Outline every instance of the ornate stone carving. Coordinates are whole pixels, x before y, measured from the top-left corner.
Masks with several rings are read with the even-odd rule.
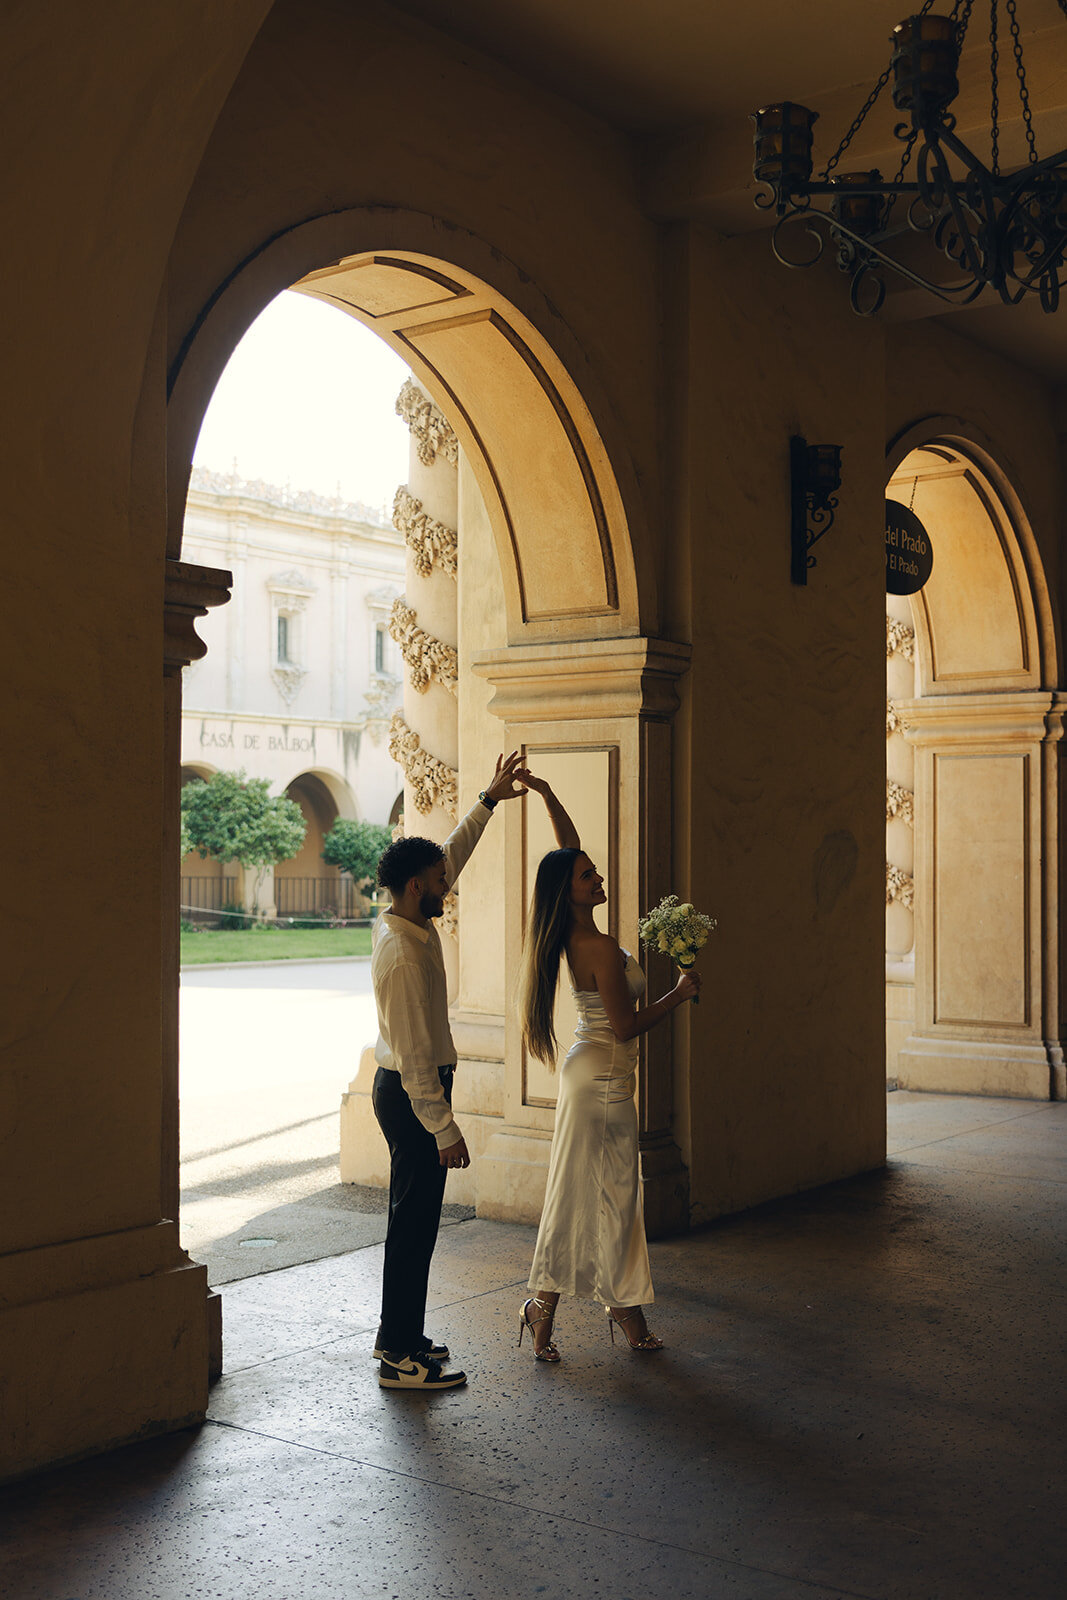
[[[896,901],[909,910],[913,910],[914,892],[914,877],[897,866],[886,863],[886,906]]]
[[[308,601],[316,593],[316,585],[306,578],[295,568],[271,576],[267,581],[267,587],[273,596],[276,609],[289,613],[300,613],[304,611]]]
[[[915,633],[912,627],[886,614],[886,656],[888,660],[895,652],[911,663],[915,661]]]
[[[453,578],[457,578],[458,562],[458,540],[456,532],[424,512],[421,501],[415,498],[404,485],[396,491],[393,510],[393,525],[404,537],[412,556],[416,572],[423,577],[428,576],[435,565]]]
[[[439,920],[442,929],[453,941],[458,941],[459,931],[459,903],[458,890],[452,889],[445,897],[442,916]]]
[[[458,651],[417,626],[417,613],[405,603],[404,598],[398,598],[394,604],[389,626],[390,635],[398,644],[409,670],[411,686],[419,693],[425,693],[431,681],[437,681],[454,696],[458,691]]]
[[[886,820],[898,819],[910,826],[914,826],[914,793],[892,780],[887,780],[886,793]]]
[[[226,474],[194,466],[190,480],[190,491],[226,498],[252,501],[281,509],[380,528],[388,526],[380,510],[361,502],[349,502],[337,497],[327,497],[308,490],[296,490],[271,484],[261,479],[248,480],[236,473]]]
[[[272,670],[272,678],[287,705],[291,705],[295,699],[307,674],[305,669],[294,665],[277,665]]]
[[[435,804],[439,804],[455,819],[458,815],[458,773],[423,749],[418,735],[408,726],[400,713],[394,713],[390,725],[389,753],[404,769],[406,781],[412,788],[415,807],[423,815],[429,813]]]
[[[901,730],[902,722],[895,703],[891,698],[887,697],[886,730],[887,737]]]
[[[404,383],[396,402],[396,414],[404,420],[416,441],[417,456],[424,465],[431,466],[438,455],[454,466],[458,464],[458,440],[448,421],[421,389],[410,379]]]

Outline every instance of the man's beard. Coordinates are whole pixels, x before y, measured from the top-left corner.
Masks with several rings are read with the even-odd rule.
[[[419,907],[421,915],[429,919],[442,917],[444,908],[444,901],[442,897],[426,893],[420,898]]]

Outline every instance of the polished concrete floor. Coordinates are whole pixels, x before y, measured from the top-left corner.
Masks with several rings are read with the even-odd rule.
[[[889,1097],[891,1160],[886,1171],[782,1202],[652,1250],[659,1299],[652,1320],[670,1347],[651,1357],[612,1347],[594,1307],[567,1304],[556,1324],[565,1362],[554,1369],[515,1349],[516,1315],[533,1239],[529,1229],[471,1220],[444,1231],[436,1258],[431,1333],[448,1340],[471,1374],[469,1388],[428,1397],[380,1391],[371,1359],[381,1246],[242,1280],[224,1292],[228,1363],[205,1426],[44,1475],[1,1493],[0,1592],[9,1600],[348,1600],[532,1596],[616,1600],[815,1600],[836,1595],[898,1600],[1059,1600],[1066,1590],[1064,1365],[1067,1106],[895,1094]]]

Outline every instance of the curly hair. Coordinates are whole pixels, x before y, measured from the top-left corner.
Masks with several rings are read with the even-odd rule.
[[[426,869],[444,859],[444,852],[439,844],[424,837],[412,836],[399,839],[390,844],[379,859],[377,870],[377,880],[379,885],[394,894],[402,893],[407,883]]]

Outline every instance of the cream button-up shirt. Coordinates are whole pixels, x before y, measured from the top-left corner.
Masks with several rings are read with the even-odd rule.
[[[449,1025],[447,987],[439,934],[432,922],[426,929],[387,910],[379,916],[373,929],[372,978],[380,1028],[374,1056],[380,1067],[398,1072],[418,1119],[434,1137],[439,1149],[447,1149],[462,1138],[441,1084],[437,1068],[456,1063],[456,1052]],[[478,801],[441,847],[446,859],[446,878],[450,889],[471,855],[493,811]]]

